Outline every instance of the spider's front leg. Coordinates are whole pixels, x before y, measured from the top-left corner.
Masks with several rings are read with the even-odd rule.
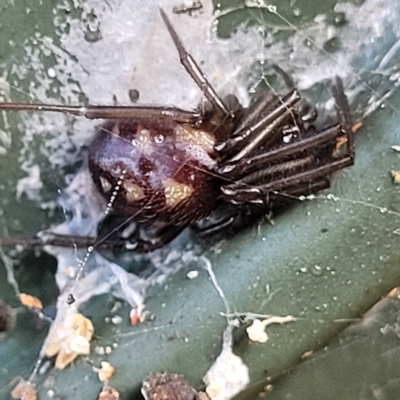
[[[128,237],[123,237],[120,233],[120,227],[110,230],[104,234],[100,233],[97,237],[58,234],[50,231],[43,231],[38,236],[26,238],[0,238],[0,246],[22,246],[28,249],[40,249],[46,246],[52,246],[68,248],[83,248],[127,250],[142,253],[147,253],[162,247],[177,237],[188,225],[181,225],[179,226],[169,226],[153,231],[151,236],[147,233],[145,237],[141,236],[142,229],[140,227],[132,234]]]
[[[352,125],[348,103],[343,88],[342,80],[338,76],[335,83],[332,87],[332,93],[335,101],[339,123],[329,127],[311,137],[289,144],[284,144],[274,150],[239,160],[236,164],[231,161],[219,168],[219,173],[228,180],[236,182],[223,185],[221,189],[224,195],[225,200],[237,204],[255,203],[256,204],[269,203],[271,197],[282,196],[291,196],[306,195],[322,189],[329,186],[330,178],[333,173],[354,163],[354,153]],[[337,151],[336,140],[344,135],[347,149],[342,155]]]

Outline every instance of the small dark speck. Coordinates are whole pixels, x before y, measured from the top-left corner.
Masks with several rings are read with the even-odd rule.
[[[346,20],[345,14],[343,12],[339,12],[335,14],[334,19],[334,25],[339,27],[345,25],[347,21]]]
[[[136,103],[138,101],[140,94],[138,90],[134,89],[130,89],[129,92],[129,97],[132,103]]]
[[[93,29],[89,27],[88,27],[85,32],[84,34],[84,38],[87,42],[94,43],[102,39],[102,35],[100,29],[97,28]]]
[[[89,100],[87,96],[83,93],[79,93],[78,100],[80,105],[87,105],[89,102]]]
[[[329,53],[333,53],[339,49],[340,47],[340,42],[338,38],[334,37],[324,43],[323,48],[323,49]]]
[[[202,10],[203,6],[200,1],[194,1],[192,4],[192,6],[188,7],[184,5],[174,7],[173,9],[173,13],[176,14],[182,14],[186,13],[190,15],[191,17],[194,12],[198,12]]]
[[[67,304],[70,305],[72,304],[76,301],[73,295],[72,294],[68,294],[67,300]]]
[[[321,231],[321,233],[325,233],[329,231],[329,229],[327,228],[322,228]]]

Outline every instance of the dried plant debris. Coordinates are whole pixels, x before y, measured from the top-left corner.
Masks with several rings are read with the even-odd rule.
[[[14,328],[15,324],[15,313],[13,309],[7,304],[2,300],[0,300],[0,333],[2,332],[6,332],[10,331]]]
[[[222,350],[203,378],[203,382],[207,385],[206,392],[209,398],[213,400],[229,400],[239,393],[247,386],[250,381],[249,371],[247,366],[240,357],[233,353],[233,338],[232,333],[233,325],[229,324],[223,334]]]
[[[115,372],[115,367],[114,367],[109,363],[105,361],[102,361],[101,364],[101,368],[97,370],[99,380],[103,382],[107,380],[113,376]]]
[[[206,392],[209,398],[213,400],[229,400],[242,391],[248,384],[250,380],[248,368],[240,357],[234,354],[231,347],[224,344],[221,352],[214,363],[207,372],[203,379],[207,386],[206,388]]]
[[[137,309],[132,309],[130,312],[130,322],[132,326],[135,326],[143,322],[143,313],[139,313]]]
[[[26,307],[34,309],[41,310],[43,307],[41,300],[34,296],[24,293],[20,293],[19,295],[19,299],[22,305],[26,306]]]
[[[23,380],[12,390],[11,395],[12,399],[17,400],[37,400],[37,393],[33,384],[28,381]]]
[[[119,400],[120,396],[119,392],[114,388],[109,386],[105,386],[99,395],[98,400]]]
[[[52,331],[49,335],[46,350],[46,357],[56,357],[55,367],[59,369],[63,369],[67,366],[79,355],[90,355],[90,342],[92,338],[94,330],[92,322],[81,314],[80,313],[69,315],[57,329]]]
[[[268,325],[273,324],[281,324],[290,322],[294,321],[294,317],[289,315],[284,317],[278,316],[272,316],[263,320],[258,319],[254,319],[253,323],[248,327],[246,329],[247,334],[250,340],[254,342],[265,343],[268,341],[268,336],[265,330]]]
[[[141,390],[145,400],[200,400],[205,397],[200,396],[198,392],[194,389],[182,375],[171,373],[151,373],[144,381]]]
[[[392,170],[391,173],[393,179],[393,183],[397,185],[399,185],[400,183],[400,171],[398,170]]]

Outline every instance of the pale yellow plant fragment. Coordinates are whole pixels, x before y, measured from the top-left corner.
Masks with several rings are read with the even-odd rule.
[[[43,307],[41,300],[34,296],[24,293],[20,293],[19,295],[19,299],[22,305],[23,305],[30,308],[41,310]]]
[[[51,334],[50,334],[46,350],[46,356],[51,357],[57,356],[56,357],[55,367],[59,369],[63,369],[71,363],[79,355],[90,355],[90,342],[93,336],[94,330],[92,322],[81,314],[77,313],[66,318],[61,326]]]

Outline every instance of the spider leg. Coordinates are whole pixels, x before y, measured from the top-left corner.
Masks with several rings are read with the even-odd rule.
[[[220,115],[233,117],[233,113],[229,110],[213,88],[202,71],[189,52],[185,48],[177,33],[173,27],[168,17],[162,8],[160,8],[160,14],[168,30],[177,50],[178,51],[181,63],[203,93],[207,99],[213,106],[214,108]]]
[[[305,102],[305,103],[301,105],[301,109],[299,111],[299,117],[302,123],[312,122],[316,120],[318,115],[317,109],[314,105]],[[276,64],[272,64],[271,66],[283,79],[288,89],[292,89],[295,88],[294,82],[290,76],[282,69]]]
[[[248,128],[253,125],[260,119],[260,115],[267,114],[265,113],[274,108],[285,99],[280,99],[276,96],[268,92],[266,93],[260,93],[253,98],[251,103],[234,131],[230,135],[229,139],[236,138],[239,140],[245,139],[251,132],[247,132]],[[281,74],[290,92],[295,91],[294,84],[288,74],[278,67],[279,66],[271,65],[275,70]],[[231,149],[236,143],[227,141],[216,145],[218,151]]]
[[[295,87],[294,83],[291,77],[282,69],[276,64],[271,64],[271,67],[282,77],[284,81],[286,86],[290,89]]]
[[[346,154],[354,163],[354,135],[352,129],[352,120],[348,103],[347,98],[344,92],[343,83],[341,79],[337,75],[336,79],[336,83],[332,87],[332,94],[335,100],[337,116],[342,128],[343,133],[346,137]]]
[[[247,198],[238,201],[236,205],[231,203],[225,204],[221,210],[223,216],[209,221],[205,219],[191,226],[192,230],[200,237],[205,237],[223,232],[224,238],[254,223],[264,216],[266,216],[266,212],[264,204],[260,204],[260,207],[254,208],[254,205],[248,207]],[[308,195],[329,187],[329,182],[326,178],[318,181],[299,186],[283,193],[279,192],[273,192],[269,193],[267,202],[270,206],[270,209],[280,208],[293,201],[293,197],[297,199],[299,195]]]
[[[318,180],[330,175],[337,171],[353,164],[353,160],[348,157],[344,157],[337,160],[315,168],[296,174],[269,182],[265,184],[261,184],[253,186],[241,183],[223,186],[221,189],[227,200],[230,198],[247,198],[246,202],[258,203],[262,202],[266,195],[271,192],[276,192],[280,191],[284,192],[300,185],[304,185],[316,179]],[[260,200],[254,199],[257,198],[258,196]]]
[[[19,245],[25,248],[42,248],[45,246],[51,246],[71,248],[87,248],[92,247],[96,249],[122,248],[126,250],[130,250],[143,253],[152,251],[161,247],[173,240],[176,237],[188,226],[182,225],[163,228],[157,231],[154,237],[143,239],[139,237],[128,238],[112,237],[105,237],[105,238],[85,236],[63,235],[47,231],[42,233],[38,236],[27,238],[0,238],[0,246],[15,246]]]
[[[277,208],[286,204],[285,199],[288,203],[302,196],[306,196],[317,192],[321,190],[329,188],[330,184],[329,178],[328,180],[323,178],[314,182],[308,182],[291,187],[284,190],[273,190],[265,194],[260,197],[260,192],[252,189],[251,185],[246,188],[249,190],[236,191],[234,194],[232,191],[232,197],[226,200],[233,204],[241,206],[247,204],[256,204],[265,206],[268,205],[269,209]]]
[[[300,185],[287,190],[285,193],[281,192],[273,192],[269,195],[272,199],[277,198],[287,197],[292,200],[294,196],[296,198],[302,195],[308,195],[330,187],[330,183],[329,179],[323,179],[313,182],[309,182],[303,185]]]
[[[203,222],[205,220],[200,221],[201,223],[192,224],[191,229],[201,236],[205,236],[212,235],[216,233],[224,230],[232,224],[237,216],[237,212],[228,215],[214,222],[208,224]]]
[[[276,133],[280,131],[277,129],[281,127],[292,117],[292,112],[291,108],[300,100],[300,96],[297,90],[293,89],[286,94],[282,99],[277,98],[271,106],[269,101],[265,101],[265,103],[257,104],[255,108],[257,110],[264,104],[271,109],[263,111],[265,114],[258,120],[254,124],[233,132],[229,139],[223,142],[218,143],[215,148],[223,158],[226,153],[231,152],[240,145],[243,146],[236,154],[229,159],[229,163],[239,160],[244,157],[248,157],[255,148],[263,144],[269,139],[273,140]],[[251,109],[250,116],[252,117],[253,112]],[[251,117],[250,121],[254,119]]]
[[[303,139],[290,145],[283,145],[282,147],[262,155],[256,156],[242,162],[243,169],[248,161],[251,166],[264,166],[263,169],[248,174],[238,181],[221,187],[225,200],[236,204],[251,203],[261,204],[267,202],[269,194],[282,192],[282,195],[294,193],[301,193],[314,182],[320,182],[329,178],[333,173],[354,163],[354,140],[351,125],[351,118],[347,99],[344,93],[342,81],[338,76],[332,88],[332,93],[336,103],[337,113],[340,124],[325,130],[309,138]],[[333,147],[335,138],[346,135],[346,152],[337,156],[331,154],[328,158],[322,154],[318,155],[317,148]],[[285,156],[295,158],[272,166],[271,161],[282,160]],[[301,152],[306,152],[313,148],[315,152],[299,158],[294,157]],[[228,167],[225,172],[232,172]],[[236,172],[243,172],[239,168]]]
[[[291,107],[299,101],[300,97],[296,89],[290,89],[284,96],[278,97],[269,93],[264,94],[253,101],[243,117],[242,121],[230,135],[229,140],[216,145],[216,149],[219,151],[226,151],[231,150],[233,146],[247,138],[252,134],[254,135],[258,130],[273,120],[276,116],[281,114],[283,109]]]
[[[178,108],[170,107],[136,106],[96,106],[92,105],[78,106],[69,106],[52,104],[30,103],[0,103],[0,110],[9,111],[15,111],[58,112],[72,115],[85,117],[89,119],[116,119],[135,118],[142,119],[165,118],[170,118],[180,123],[189,123],[193,124],[202,119],[202,115],[200,112],[186,111]]]
[[[229,139],[240,137],[241,140],[243,135],[247,130],[249,126],[254,125],[255,121],[259,120],[260,115],[264,115],[270,110],[277,104],[277,97],[269,93],[263,93],[255,96],[252,100],[250,105],[236,127],[236,129],[229,135]],[[216,145],[218,151],[224,150],[225,148],[229,150],[232,146],[229,146],[229,140]]]
[[[6,103],[0,103],[0,110],[9,111],[15,111],[58,112],[72,115],[85,117],[89,119],[116,119],[135,118],[139,119],[170,118],[179,123],[184,123],[195,124],[202,120],[203,116],[203,112],[188,111],[173,107],[131,106],[98,106],[94,105],[74,106],[69,106],[53,104],[29,103]],[[182,64],[217,112],[224,117],[234,118],[233,113],[228,108],[217,94],[191,55],[187,52],[164,11],[160,9],[161,15],[174,42],[179,54],[180,58]]]
[[[187,226],[185,223],[184,225],[166,226],[156,231],[154,237],[142,239],[143,238],[138,237],[134,239],[133,243],[130,242],[126,247],[127,250],[132,250],[136,252],[145,253],[150,252],[157,249],[162,247],[177,237]]]
[[[100,248],[121,247],[125,247],[127,241],[123,239],[108,239],[101,241],[97,238],[91,237],[68,235],[62,235],[47,231],[40,234],[41,235],[28,238],[0,238],[0,246],[11,246],[11,247],[19,245],[25,248],[42,248],[48,245],[60,247],[77,248],[86,248],[91,247]]]
[[[301,140],[255,156],[243,159],[237,162],[227,162],[218,169],[217,172],[227,179],[234,179],[241,176],[245,173],[249,173],[255,170],[259,170],[272,163],[286,158],[293,157],[305,151],[318,147],[335,139],[343,135],[342,127],[339,124],[328,128],[320,132],[315,135]]]
[[[315,121],[318,115],[316,107],[314,105],[307,103],[303,103],[299,112],[299,118],[301,119],[302,123]],[[271,66],[283,79],[288,89],[296,88],[292,79],[287,73],[287,72],[282,69],[276,64],[272,64]]]

